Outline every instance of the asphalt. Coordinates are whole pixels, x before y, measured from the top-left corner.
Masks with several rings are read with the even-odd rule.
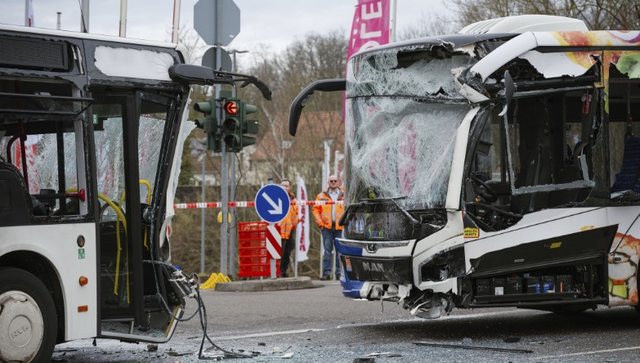
[[[221,283],[217,283],[215,286],[215,291],[232,292],[249,292],[270,291],[291,290],[306,289],[318,287],[322,285],[314,284],[311,278],[305,276],[303,277],[295,277],[254,280],[244,280]]]

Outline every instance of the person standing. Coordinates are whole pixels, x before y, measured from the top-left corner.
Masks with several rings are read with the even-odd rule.
[[[336,202],[344,200],[344,193],[340,186],[339,181],[336,175],[330,175],[328,179],[328,188],[316,196],[316,201],[333,202],[329,204],[315,205],[313,208],[313,215],[317,226],[321,229],[324,252],[323,257],[322,280],[329,280],[331,277],[332,263],[332,256],[335,244],[337,238],[341,237],[343,227],[338,223],[344,212],[344,205]],[[336,279],[340,279],[340,265],[337,252],[336,250],[335,262],[336,260]]]
[[[291,182],[287,179],[283,179],[280,184],[287,192],[292,203],[287,214],[284,219],[277,224],[280,228],[280,232],[281,236],[283,253],[280,266],[281,277],[287,277],[287,270],[290,264],[290,257],[295,245],[295,230],[298,223],[298,210],[297,201],[294,194],[291,191]]]

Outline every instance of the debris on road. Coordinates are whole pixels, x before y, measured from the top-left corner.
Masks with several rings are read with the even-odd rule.
[[[156,352],[158,349],[158,345],[156,344],[148,344],[147,347],[147,351],[150,352]]]
[[[365,357],[403,357],[400,354],[391,352],[374,352],[369,354]]]
[[[466,349],[471,350],[485,350],[502,352],[521,353],[533,353],[533,351],[525,349],[503,348],[496,347],[476,346],[456,344],[437,343],[431,342],[418,341],[413,343],[416,345],[444,348]]]
[[[506,343],[515,343],[520,341],[522,339],[519,337],[508,337],[503,339],[503,341]]]

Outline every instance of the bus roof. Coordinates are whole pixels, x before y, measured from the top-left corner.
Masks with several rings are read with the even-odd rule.
[[[583,21],[578,19],[560,16],[546,15],[520,15],[518,16],[512,16],[490,19],[473,23],[466,26],[459,31],[460,34],[476,34],[499,33],[523,33],[529,31],[588,31],[589,29]]]
[[[81,39],[95,40],[109,42],[125,43],[127,44],[158,47],[177,49],[177,44],[173,43],[151,41],[145,40],[119,37],[89,33],[50,29],[0,24],[0,30],[31,34],[46,35],[58,36],[63,37]]]

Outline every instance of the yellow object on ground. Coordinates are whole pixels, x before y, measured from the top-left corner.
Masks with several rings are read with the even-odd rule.
[[[229,277],[221,273],[212,273],[206,281],[200,285],[200,289],[214,289],[216,285],[216,284],[230,282],[231,280]]]

